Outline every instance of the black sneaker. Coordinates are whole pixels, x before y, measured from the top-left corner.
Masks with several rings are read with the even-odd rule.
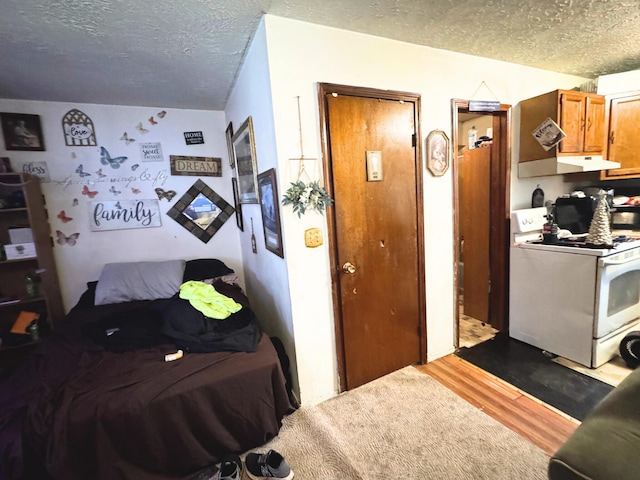
[[[242,474],[242,464],[239,455],[230,455],[223,458],[220,467],[220,471],[219,480],[241,480]]]
[[[281,454],[274,450],[270,450],[265,454],[249,453],[245,459],[246,470],[249,478],[253,480],[266,480],[271,479],[290,480],[294,478],[294,473],[290,468],[288,464]]]

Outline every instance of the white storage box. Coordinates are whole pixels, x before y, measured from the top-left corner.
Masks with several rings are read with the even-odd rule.
[[[33,243],[34,240],[31,228],[9,228],[8,230],[11,244],[20,244]]]
[[[10,244],[4,245],[5,252],[7,260],[11,260],[27,258],[34,258],[37,256],[35,247],[35,243],[19,243],[17,244]]]

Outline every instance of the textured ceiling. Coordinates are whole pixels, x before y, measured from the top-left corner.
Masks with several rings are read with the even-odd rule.
[[[264,13],[460,52],[591,78],[640,68],[640,2],[634,0],[229,0],[2,0],[0,19],[0,98],[223,110],[246,47]]]

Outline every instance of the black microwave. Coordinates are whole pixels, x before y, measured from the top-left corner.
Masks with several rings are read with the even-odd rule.
[[[597,196],[586,196],[584,197],[561,197],[557,198],[554,208],[554,219],[559,228],[568,230],[573,234],[581,234],[588,233],[589,229],[598,201]]]

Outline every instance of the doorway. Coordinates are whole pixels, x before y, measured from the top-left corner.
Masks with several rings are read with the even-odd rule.
[[[341,391],[351,389],[411,364],[424,363],[426,356],[426,330],[424,280],[422,177],[419,128],[420,95],[407,93],[328,84],[319,84],[319,98],[325,169],[325,183],[335,203],[328,212],[330,255],[338,364]]]
[[[492,338],[498,332],[508,330],[509,217],[510,213],[510,105],[501,105],[499,112],[469,112],[469,101],[453,99],[452,103],[453,123],[454,229],[455,244],[454,251],[456,279],[456,312],[455,347],[469,347]],[[473,126],[477,132],[476,143],[470,147],[467,133]]]

